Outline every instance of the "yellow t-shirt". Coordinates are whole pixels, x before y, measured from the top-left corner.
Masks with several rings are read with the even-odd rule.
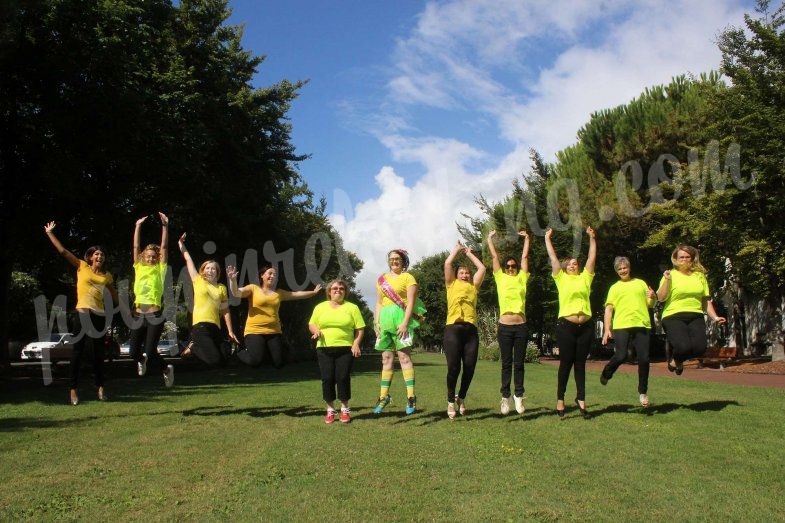
[[[520,271],[514,276],[508,275],[501,269],[493,272],[493,276],[496,284],[499,308],[500,314],[510,313],[525,316],[525,307],[526,291],[530,273]]]
[[[244,334],[279,334],[282,332],[279,314],[280,302],[281,304],[280,295],[276,292],[266,294],[258,285],[250,284],[251,294],[247,297],[248,301],[248,317],[245,326]]]
[[[205,322],[214,324],[220,327],[220,316],[223,303],[228,302],[228,296],[226,287],[222,284],[215,285],[211,284],[201,276],[197,276],[193,281],[194,295],[194,304],[193,317],[192,321],[194,325]]]
[[[648,289],[647,284],[641,280],[634,278],[628,281],[618,281],[610,287],[606,301],[606,305],[613,305],[612,329],[623,329],[637,327],[651,328],[648,300],[646,296]]]
[[[559,299],[559,308],[558,317],[560,318],[581,313],[587,315],[591,316],[591,307],[589,297],[594,274],[588,272],[584,269],[579,275],[569,275],[564,270],[560,270],[553,278],[557,287]]]
[[[447,299],[447,315],[446,324],[450,325],[459,321],[476,325],[477,324],[476,315],[477,290],[473,283],[455,279],[450,284],[446,289]]]
[[[670,273],[671,277],[669,293],[666,299],[662,315],[662,319],[674,314],[685,312],[703,313],[703,299],[709,296],[709,290],[705,275],[701,272],[693,272],[688,276],[674,269]],[[660,287],[664,281],[664,276],[660,282]]]
[[[402,300],[404,304],[407,304],[407,289],[413,285],[418,285],[415,279],[409,272],[404,272],[397,276],[393,273],[387,273],[384,276],[388,283]],[[388,298],[377,281],[377,293],[382,296],[382,305],[384,306],[396,304],[392,300]]]
[[[103,291],[106,286],[113,284],[113,277],[111,273],[107,272],[100,274],[94,273],[89,264],[81,259],[77,271],[77,300],[76,309],[87,309],[99,312],[105,312],[105,307],[103,297]]]
[[[317,342],[317,348],[346,347],[352,346],[355,336],[355,330],[365,328],[365,322],[357,305],[346,301],[336,308],[332,307],[330,301],[324,301],[316,306],[308,323],[315,325],[319,328],[321,335]]]

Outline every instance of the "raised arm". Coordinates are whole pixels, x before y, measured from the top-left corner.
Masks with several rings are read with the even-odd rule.
[[[553,276],[557,275],[561,269],[561,264],[552,243],[552,239],[551,238],[553,233],[553,229],[548,229],[545,233],[544,237],[545,239],[546,250],[548,254],[551,265]]]
[[[309,291],[295,291],[279,290],[277,291],[280,296],[280,301],[287,301],[305,299],[312,297],[318,294],[322,289],[322,285],[318,284],[313,290]]]
[[[488,234],[487,242],[492,258],[492,268],[494,273],[500,270],[500,264],[497,251],[496,251],[493,239],[496,234],[496,230],[491,230]]]
[[[659,302],[665,302],[670,294],[671,274],[671,270],[666,270],[663,274],[663,278],[660,286],[656,292],[656,297]]]
[[[459,252],[463,250],[464,248],[463,244],[459,241],[457,241],[453,249],[446,259],[444,263],[444,276],[445,286],[449,286],[455,279],[455,273],[453,268],[453,264]]]
[[[484,279],[486,272],[486,267],[479,258],[475,255],[470,247],[465,247],[464,252],[465,254],[476,267],[476,271],[473,278],[473,283],[475,288],[479,289]]]
[[[168,232],[169,220],[167,216],[163,213],[159,211],[159,216],[162,226],[162,233],[160,247],[160,262],[164,264],[168,263],[168,238],[169,234]]]
[[[184,232],[178,241],[178,246],[181,252],[186,263],[187,269],[192,280],[196,279],[199,275],[194,263],[185,245],[186,232],[185,234]]]
[[[529,273],[529,264],[528,257],[530,246],[530,237],[527,231],[522,230],[517,234],[524,238],[524,244],[522,250],[520,265],[520,271],[524,273]]]
[[[132,266],[137,263],[139,255],[141,251],[140,238],[140,234],[142,223],[148,218],[145,216],[140,218],[136,220],[135,227],[133,237]]]
[[[56,226],[56,222],[52,221],[46,224],[44,228],[47,236],[59,254],[63,256],[71,265],[77,268],[79,267],[80,261],[73,253],[66,249],[56,237],[53,232]]]
[[[588,273],[592,274],[595,272],[597,247],[596,244],[596,236],[595,232],[592,227],[587,227],[586,231],[590,239],[589,251],[585,269]]]

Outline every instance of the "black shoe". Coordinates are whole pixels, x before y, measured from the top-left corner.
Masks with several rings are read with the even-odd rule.
[[[675,372],[677,369],[677,367],[671,364],[671,361],[673,360],[668,360],[667,363],[667,367],[669,372]]]
[[[581,408],[580,405],[579,401],[576,397],[575,402],[578,407],[580,411],[580,412],[584,419],[588,419],[591,417],[587,410],[585,408]]]
[[[603,386],[607,385],[608,381],[608,378],[605,377],[604,374],[601,374],[600,378],[600,382]]]
[[[565,410],[564,409],[558,410],[560,409],[556,409],[556,413],[560,419],[563,419],[565,414]]]

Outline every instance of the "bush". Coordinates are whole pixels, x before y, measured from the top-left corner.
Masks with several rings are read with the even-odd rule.
[[[539,349],[536,343],[532,341],[529,341],[526,348],[524,360],[525,363],[539,363],[539,359],[540,353]]]
[[[500,351],[499,347],[498,342],[494,341],[486,345],[481,342],[479,353],[479,359],[489,361],[500,361]]]

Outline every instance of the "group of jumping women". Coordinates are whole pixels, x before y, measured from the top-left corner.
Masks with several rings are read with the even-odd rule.
[[[605,386],[625,359],[630,345],[637,352],[639,401],[642,407],[649,407],[648,389],[651,310],[657,300],[664,304],[660,318],[672,350],[666,366],[680,376],[685,360],[702,356],[707,346],[705,315],[722,325],[726,320],[715,312],[697,248],[680,244],[671,254],[673,269],[664,272],[656,292],[643,281],[632,277],[629,258],[615,257],[614,268],[620,278],[607,292],[602,342],[615,341],[615,353],[603,370],[599,381]],[[241,348],[232,354],[242,363],[257,367],[269,356],[276,369],[285,363],[279,308],[282,301],[310,298],[322,290],[321,284],[309,291],[276,290],[276,269],[270,265],[261,266],[259,284],[238,285],[236,268],[227,265],[228,288],[219,282],[221,267],[215,260],[207,260],[197,268],[186,246],[184,233],[177,242],[193,285],[192,338],[180,356],[187,358],[193,356],[214,367],[228,363],[221,330],[222,317],[231,340]],[[379,414],[391,403],[390,391],[396,354],[406,387],[406,415],[416,412],[415,371],[411,355],[415,332],[427,311],[418,297],[417,280],[407,271],[410,262],[406,250],[394,249],[387,254],[388,270],[377,279],[374,318],[375,348],[382,356],[380,394],[372,413]],[[560,260],[553,246],[551,229],[544,236],[559,303],[556,339],[559,350],[556,413],[560,419],[565,416],[565,392],[573,369],[576,389],[575,403],[584,419],[590,417],[585,401],[585,369],[594,330],[589,296],[595,269],[597,248],[594,230],[588,227],[589,251],[583,270],[575,256]],[[443,264],[448,310],[442,343],[447,363],[447,417],[467,414],[466,400],[479,355],[477,297],[487,269],[471,249],[458,241]],[[359,357],[365,324],[358,306],[345,300],[348,284],[339,278],[325,284],[326,299],[315,307],[307,326],[315,342],[322,381],[322,395],[327,407],[325,422],[350,422],[351,376],[354,359]],[[510,255],[501,263],[494,243],[495,229],[487,237],[499,307],[497,338],[501,356],[500,414],[508,415],[512,404],[519,414],[525,413],[524,361],[529,332],[525,311],[529,269],[530,235],[523,230],[517,235],[524,240],[520,260]],[[129,348],[139,376],[145,376],[149,362],[157,368],[167,388],[174,385],[174,366],[165,362],[156,349],[163,328],[162,301],[168,257],[168,217],[160,211],[161,243],[140,247],[140,230],[147,216],[136,221],[133,238],[134,297]],[[103,385],[104,336],[109,318],[104,303],[107,298],[123,307],[115,289],[112,275],[105,270],[106,252],[99,246],[90,247],[81,260],[63,246],[54,234],[55,222],[49,222],[44,230],[57,251],[77,270],[77,316],[79,325],[71,363],[70,403],[77,406],[79,369],[86,342],[93,345],[95,384],[99,401],[109,399]],[[228,301],[228,295],[248,299],[248,314],[242,343],[234,331]],[[453,264],[461,253],[475,266]]]

